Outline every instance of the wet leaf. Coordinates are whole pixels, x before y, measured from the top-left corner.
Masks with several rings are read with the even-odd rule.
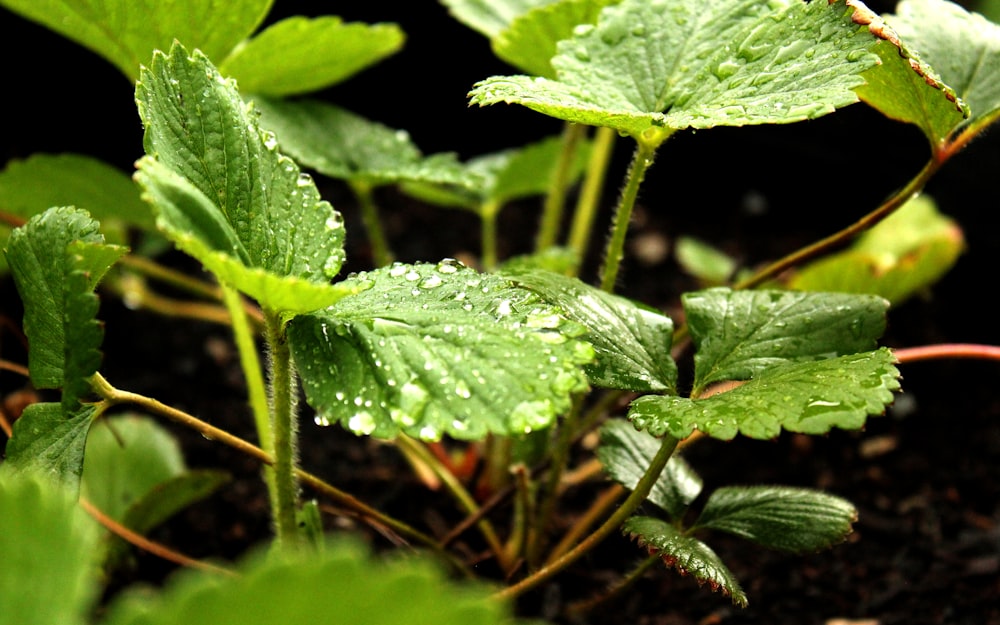
[[[596,362],[587,367],[588,377],[593,385],[606,388],[652,392],[676,392],[677,367],[670,353],[674,328],[672,320],[653,309],[623,297],[610,294],[574,278],[543,271],[507,274],[517,283],[536,292],[563,310],[567,317],[587,328],[586,340],[593,345],[597,356]]]
[[[206,57],[196,51],[191,55],[177,43],[167,55],[157,52],[149,69],[144,69],[136,88],[136,98],[145,128],[146,156],[140,160],[136,178],[157,215],[157,225],[179,247],[199,260],[222,280],[257,300],[263,307],[279,311],[301,312],[327,306],[349,292],[328,282],[338,273],[344,260],[344,230],[342,216],[320,197],[314,183],[291,159],[279,153],[274,135],[260,130],[256,115],[244,104],[231,81],[223,79]]]
[[[739,434],[758,439],[772,439],[783,430],[808,434],[824,434],[833,428],[854,429],[862,428],[868,416],[882,414],[894,398],[893,392],[900,388],[894,356],[887,348],[875,351],[828,358],[824,360],[776,363],[755,373],[753,379],[731,390],[701,399],[647,395],[632,402],[628,416],[635,426],[656,436],[667,434],[684,439],[696,429],[714,438],[729,440]]]
[[[682,297],[691,336],[697,348],[695,359],[695,381],[692,396],[697,397],[712,383],[731,380],[747,380],[776,365],[797,362],[814,361],[874,349],[885,327],[888,302],[877,296],[828,293],[802,293],[782,291],[736,291],[720,287],[686,294]]]
[[[965,247],[962,230],[953,220],[940,214],[931,198],[924,195],[912,200],[863,235],[848,249],[805,266],[788,281],[790,288],[802,290],[876,294],[897,304],[916,294],[927,290],[952,268]]]
[[[13,426],[13,434],[6,446],[6,459],[0,466],[0,472],[34,473],[48,477],[75,493],[79,490],[87,436],[97,412],[92,405],[83,405],[73,412],[69,412],[59,403],[43,402],[29,405]]]
[[[792,552],[804,552],[821,550],[843,541],[852,531],[852,523],[857,520],[857,511],[851,503],[843,499],[812,489],[771,486],[722,487],[712,492],[692,530],[702,528],[722,531],[742,537],[767,547]]]
[[[220,63],[221,72],[236,79],[245,92],[276,96],[286,96],[315,91],[341,82],[398,51],[402,47],[405,37],[401,29],[395,24],[344,23],[341,18],[334,16],[310,18],[295,16],[275,23],[242,44]]]
[[[531,292],[495,275],[478,273],[452,260],[436,264],[395,264],[346,281],[364,281],[370,288],[331,307],[293,320],[287,332],[309,402],[317,411],[320,424],[339,422],[355,433],[391,438],[403,433],[431,440],[447,435],[462,439],[480,439],[488,433],[521,434],[545,428],[570,406],[570,395],[588,388],[582,367],[594,358],[593,348],[579,339],[585,329],[563,317],[560,311]]]
[[[491,39],[511,25],[515,18],[526,13],[533,8],[540,7],[559,2],[559,0],[441,0],[441,4],[447,7],[451,15],[460,22]]]
[[[652,554],[659,555],[667,567],[676,569],[683,575],[689,574],[701,585],[708,584],[711,589],[731,597],[734,604],[745,608],[748,602],[747,598],[737,579],[710,547],[697,539],[683,534],[675,527],[659,519],[641,516],[633,516],[623,524],[623,532],[633,537]]]
[[[600,430],[600,445],[597,450],[597,455],[608,475],[627,488],[633,490],[647,470],[656,454],[662,446],[662,441],[645,432],[638,431],[627,421],[615,419],[607,422]],[[653,487],[647,499],[669,513],[673,519],[680,519],[688,507],[701,492],[703,483],[699,475],[678,454],[674,454],[669,460],[664,471]]]
[[[647,130],[646,140],[662,141],[675,129],[771,123],[788,123],[817,117],[858,101],[853,89],[864,82],[860,75],[879,61],[870,50],[878,39],[854,21],[864,23],[874,17],[858,8],[835,4],[789,1],[763,3],[758,0],[729,0],[708,4],[694,0],[670,1],[626,0],[603,11],[596,27],[579,29],[573,38],[558,43],[559,54],[551,60],[559,80],[525,76],[492,77],[477,84],[469,95],[473,104],[515,103],[563,120],[613,128],[639,139]]]

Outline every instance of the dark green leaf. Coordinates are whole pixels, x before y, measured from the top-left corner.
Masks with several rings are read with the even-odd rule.
[[[0,466],[5,471],[24,473],[32,472],[50,477],[55,481],[64,485],[73,492],[78,492],[83,466],[87,435],[97,411],[92,405],[83,405],[76,412],[68,414],[61,404],[51,403],[36,403],[28,406],[13,426],[13,434],[6,446],[6,459]]]

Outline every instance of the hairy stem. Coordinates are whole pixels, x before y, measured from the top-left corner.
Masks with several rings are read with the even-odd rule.
[[[388,265],[394,260],[394,256],[389,246],[381,221],[371,185],[357,181],[349,181],[349,185],[359,203],[360,213],[364,227],[368,236],[372,251],[372,260],[375,267],[380,267]]]
[[[279,544],[294,544],[298,542],[299,536],[296,514],[298,506],[298,485],[294,472],[297,459],[297,439],[295,377],[289,346],[282,321],[279,314],[273,311],[265,311],[265,337],[269,349],[270,395],[270,421],[273,438],[275,497],[276,508],[272,512]]]
[[[535,249],[537,253],[555,245],[558,238],[559,231],[563,216],[566,194],[576,158],[576,152],[581,140],[586,132],[586,126],[567,122],[564,126],[562,136],[562,149],[550,182],[548,192],[545,198],[542,217],[536,238]]]

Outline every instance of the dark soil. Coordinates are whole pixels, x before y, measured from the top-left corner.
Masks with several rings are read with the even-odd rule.
[[[846,543],[825,552],[800,556],[769,552],[720,535],[709,541],[742,582],[751,602],[746,610],[661,566],[649,572],[623,597],[587,614],[581,622],[674,625],[713,624],[1000,625],[1000,411],[994,362],[952,361],[902,365],[904,393],[887,416],[871,419],[863,432],[835,432],[825,437],[783,436],[774,441],[700,441],[684,452],[710,488],[735,483],[767,483],[818,487],[851,500],[860,512],[854,533]],[[858,106],[815,122],[776,128],[721,129],[679,137],[666,145],[648,178],[633,232],[633,243],[646,234],[668,240],[685,233],[713,242],[752,266],[780,256],[852,222],[917,171],[927,154],[920,135]],[[324,95],[390,125],[409,129],[425,151],[458,150],[464,158],[559,131],[559,126],[512,107],[467,111],[463,94],[476,79],[510,70],[489,56],[484,40],[449,23],[444,11],[431,2],[426,13],[398,15],[393,3],[372,2],[367,12],[343,13],[348,20],[398,20],[412,37],[403,55]],[[100,315],[106,322],[104,375],[118,387],[149,395],[252,439],[242,382],[226,328],[163,318],[106,298]],[[996,203],[995,171],[1000,170],[1000,143],[995,133],[974,144],[946,167],[927,189],[965,230],[969,249],[952,272],[928,294],[891,310],[884,345],[905,347],[942,342],[998,343],[993,296],[998,230],[984,225]],[[127,170],[142,148],[129,85],[95,59],[71,59],[86,70],[61,71],[58,89],[43,62],[18,56],[3,42],[5,58],[22,58],[17,84],[28,84],[22,94],[6,94],[21,121],[0,144],[5,160],[40,151],[72,150],[96,155]],[[306,408],[303,417],[302,466],[377,507],[431,533],[444,534],[461,518],[448,497],[425,490],[392,447],[313,424]],[[167,523],[152,537],[192,556],[232,559],[269,534],[266,501],[256,463],[216,443],[168,425],[182,438],[191,467],[226,467],[235,478],[224,490]],[[476,223],[468,215],[416,206],[395,193],[381,194],[391,238],[401,260],[432,260],[477,251]],[[617,535],[542,590],[524,596],[518,605],[524,614],[568,622],[561,614],[568,604],[597,595],[638,562],[645,552]],[[619,291],[668,311],[675,311],[677,296],[695,284],[669,258],[625,266]],[[350,270],[368,268],[368,253],[350,197],[338,183],[321,180],[322,191],[348,218]],[[529,249],[537,208],[528,203],[504,209],[505,255]],[[134,569],[112,581],[112,592],[133,580],[160,582],[174,567],[139,553]],[[4,30],[76,56],[76,48],[3,12]],[[390,548],[391,540],[335,509],[326,517],[331,531],[360,531],[378,548]],[[559,522],[568,526],[605,484],[571,490]],[[55,117],[42,116],[42,102],[60,101],[67,94],[96,104]],[[0,314],[17,322],[19,306],[9,278],[0,282]],[[1,357],[24,361],[11,331],[0,332]],[[456,542],[456,551],[471,558],[481,549],[472,533]],[[3,372],[0,393],[7,399],[23,380]],[[411,59],[449,72],[412,77]],[[628,148],[622,141],[610,176],[621,177]],[[175,254],[164,261],[197,272],[197,265]],[[453,67],[446,52],[463,49],[463,65]],[[422,105],[398,94],[424,93],[431,103]],[[510,512],[501,506],[498,523]],[[490,563],[479,566],[489,578]]]

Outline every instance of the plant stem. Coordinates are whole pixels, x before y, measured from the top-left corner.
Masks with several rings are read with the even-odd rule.
[[[289,347],[281,318],[277,312],[265,310],[265,336],[269,350],[271,431],[273,436],[274,475],[276,508],[273,513],[278,544],[294,545],[298,543],[299,535],[296,513],[298,506],[298,486],[294,472],[297,456],[297,439],[295,377]]]
[[[519,582],[496,593],[494,597],[498,599],[512,599],[533,588],[555,575],[576,561],[622,525],[625,520],[643,503],[662,472],[678,443],[676,438],[666,435],[659,449],[642,477],[633,491],[617,510],[599,527],[585,539],[571,550]]]
[[[612,128],[601,127],[596,130],[591,153],[585,177],[579,195],[568,242],[569,247],[575,252],[581,261],[586,257],[588,244],[592,239],[593,225],[596,219],[608,166],[615,142],[616,133]]]
[[[360,212],[363,224],[369,239],[372,251],[372,260],[375,267],[380,267],[388,265],[394,260],[394,256],[388,244],[382,225],[377,206],[374,201],[373,189],[370,184],[356,180],[349,180],[348,183],[359,203]]]
[[[498,261],[497,230],[497,220],[501,206],[494,201],[489,201],[480,207],[481,221],[481,264],[484,271],[492,271],[496,268]]]
[[[899,349],[894,349],[893,353],[900,363],[909,363],[927,360],[944,359],[967,359],[1000,360],[1000,347],[990,345],[968,344],[939,344]]]
[[[581,397],[575,396],[571,409],[559,427],[558,436],[551,455],[551,461],[548,475],[540,499],[537,515],[533,522],[532,538],[528,544],[526,556],[530,565],[538,562],[546,529],[551,520],[559,493],[559,486],[567,464],[571,448],[576,436],[581,404]]]
[[[599,495],[583,514],[578,515],[574,523],[550,553],[546,561],[547,565],[553,563],[572,548],[586,531],[600,519],[627,492],[620,484],[614,484]]]
[[[834,234],[795,252],[766,267],[752,276],[734,285],[733,289],[746,289],[755,287],[791,268],[819,255],[849,242],[854,237],[869,229],[892,213],[921,191],[928,181],[942,166],[943,160],[933,158],[926,163],[918,174],[877,208],[850,226]]]
[[[659,142],[646,141],[642,138],[637,138],[637,146],[627,176],[626,183],[616,208],[610,237],[606,248],[604,261],[601,271],[601,287],[604,291],[613,292],[621,262],[624,256],[624,246],[633,208],[646,171],[652,164]]]
[[[536,239],[535,251],[540,252],[555,245],[557,240],[562,220],[566,194],[576,158],[577,148],[586,131],[587,126],[566,122],[563,129],[562,137],[562,150],[551,179],[543,208],[543,213]]]
[[[641,578],[644,573],[661,559],[659,555],[654,555],[648,557],[620,581],[603,593],[570,605],[567,610],[567,615],[571,617],[592,612],[596,607],[618,596]]]

